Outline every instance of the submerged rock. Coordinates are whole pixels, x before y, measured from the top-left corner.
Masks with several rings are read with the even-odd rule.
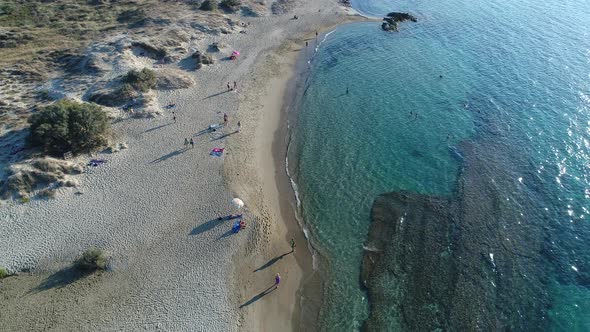
[[[475,144],[464,143],[461,148],[465,161],[455,192],[448,197],[436,197],[406,192],[383,193],[374,202],[371,213],[372,222],[370,227],[362,265],[361,282],[368,290],[371,314],[364,324],[364,331],[400,330],[404,331],[547,330],[550,298],[547,292],[547,278],[551,265],[543,251],[549,244],[546,223],[551,217],[540,215],[520,223],[523,214],[541,213],[542,209],[527,195],[516,193],[523,188],[516,187],[507,166],[492,155],[502,149],[497,142],[486,142]],[[510,192],[512,199],[505,200],[505,192]],[[511,162],[525,165],[515,157]],[[530,177],[531,185],[535,178]]]

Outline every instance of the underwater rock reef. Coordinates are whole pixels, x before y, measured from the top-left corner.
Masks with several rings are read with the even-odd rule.
[[[487,141],[476,144],[465,142],[459,147],[464,161],[455,192],[449,197],[434,197],[405,191],[386,193],[376,197],[371,212],[372,221],[365,247],[360,281],[367,289],[370,305],[370,314],[363,326],[364,331],[398,330],[431,331],[548,330],[547,312],[551,304],[547,291],[549,262],[543,254],[547,249],[548,217],[516,183],[505,164],[515,160],[498,156],[497,152],[503,149],[499,142]],[[526,180],[534,185],[535,175],[526,173]]]

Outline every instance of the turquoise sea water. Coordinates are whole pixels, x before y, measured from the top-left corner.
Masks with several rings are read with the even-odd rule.
[[[290,154],[291,172],[298,184],[305,222],[311,232],[311,238],[327,262],[320,328],[329,331],[352,331],[360,328],[369,315],[367,292],[361,288],[360,277],[363,248],[369,230],[371,205],[379,194],[401,190],[452,199],[469,156],[461,149],[464,143],[472,144],[480,159],[499,166],[485,169],[503,202],[497,204],[498,214],[519,216],[496,222],[506,239],[496,239],[493,245],[503,246],[513,229],[515,235],[523,233],[538,234],[538,245],[517,244],[519,260],[526,256],[542,275],[531,288],[546,298],[546,310],[535,319],[549,331],[590,331],[590,117],[590,3],[582,0],[541,2],[529,0],[515,1],[417,1],[353,0],[353,6],[370,16],[380,16],[391,11],[407,11],[418,17],[418,23],[403,23],[399,33],[382,33],[377,23],[360,23],[341,26],[327,36],[310,64],[311,70],[293,131],[293,148]],[[385,330],[396,330],[402,327],[400,305],[382,309],[389,317]],[[518,303],[519,296],[530,296],[529,290],[509,289]],[[383,292],[389,295],[397,286],[384,281]],[[511,320],[506,326],[516,330],[528,329]]]

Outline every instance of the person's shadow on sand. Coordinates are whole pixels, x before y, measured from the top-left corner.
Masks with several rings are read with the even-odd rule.
[[[254,270],[253,272],[257,272],[267,268],[271,266],[284,257],[292,253],[293,251],[282,254],[282,255],[275,257],[260,267]]]
[[[45,279],[34,289],[30,292],[35,293],[51,289],[60,289],[86,277],[92,273],[88,272],[81,271],[72,266],[61,269],[49,276]]]
[[[263,291],[250,299],[239,307],[240,309],[253,303],[257,301],[263,297],[269,294],[277,288],[275,285],[272,285],[272,286]]]
[[[198,235],[205,232],[210,230],[222,224],[223,224],[226,219],[224,218],[217,218],[210,220],[196,227],[191,231],[189,235]]]
[[[158,163],[166,160],[175,156],[183,153],[189,150],[191,148],[185,147],[183,148],[182,148],[167,154],[156,159],[150,162],[151,163]]]

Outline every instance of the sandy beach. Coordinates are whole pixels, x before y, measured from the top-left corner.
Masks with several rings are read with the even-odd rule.
[[[213,42],[221,42],[242,53],[237,61],[227,61],[225,52],[214,54],[216,64],[186,73],[197,83],[188,89],[157,92],[157,103],[164,113],[151,119],[124,118],[114,124],[116,138],[128,146],[119,153],[94,155],[107,160],[106,164],[93,168],[79,176],[77,189],[62,189],[53,200],[33,200],[26,204],[7,202],[0,205],[0,265],[19,274],[1,281],[0,324],[10,331],[57,330],[88,330],[269,331],[298,329],[300,285],[311,272],[310,252],[301,230],[293,216],[293,194],[290,190],[284,168],[285,146],[284,98],[297,55],[304,49],[306,36],[346,21],[361,19],[334,1],[298,1],[294,9],[284,14],[257,18],[239,17],[248,24],[247,33],[221,34],[191,42],[193,47],[204,49]],[[69,273],[70,264],[83,250],[94,246],[103,249],[110,257],[107,271],[77,279]],[[243,211],[247,228],[236,234],[231,232],[231,222],[217,217],[239,212],[229,202],[239,196],[246,204]],[[178,62],[162,66],[129,54],[130,60],[136,67],[151,66],[156,70],[182,69]],[[202,132],[211,124],[222,123],[224,112],[229,116],[228,125],[215,132]],[[279,289],[264,292],[273,285],[275,273],[280,273],[282,280]],[[209,155],[212,148],[225,148],[224,156],[218,157]],[[183,145],[184,138],[194,138],[195,148],[188,148]],[[236,81],[238,91],[227,91],[226,84]],[[296,239],[296,252],[290,253],[290,238]],[[175,122],[170,111],[162,107],[174,103]],[[313,36],[308,47],[315,47]],[[236,133],[238,120],[242,129]]]

